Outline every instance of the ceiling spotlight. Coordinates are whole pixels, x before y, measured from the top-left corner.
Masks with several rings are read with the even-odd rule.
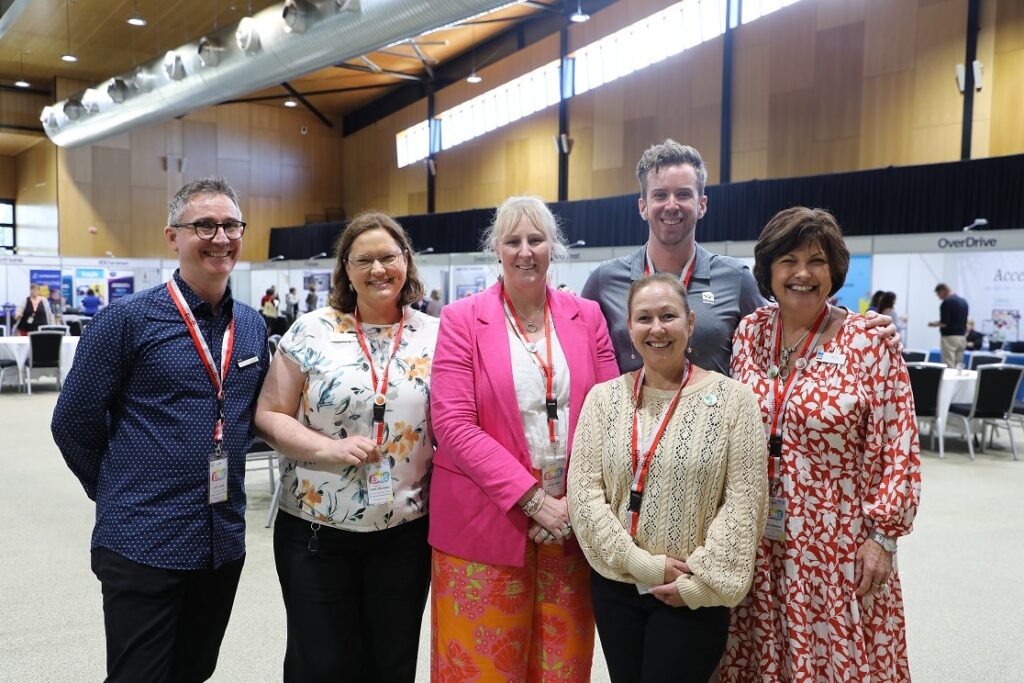
[[[220,54],[224,49],[219,43],[212,41],[208,37],[204,37],[199,40],[197,51],[200,62],[203,67],[212,67],[219,65]]]
[[[67,49],[65,54],[61,55],[62,61],[70,63],[73,63],[78,61],[76,56],[72,52],[70,46],[70,0],[65,0],[66,9],[67,31],[66,35],[67,41]]]
[[[137,6],[137,0],[133,1],[133,12],[126,20],[127,24],[137,27],[145,27],[148,22],[139,14]]]
[[[314,9],[304,0],[285,0],[282,11],[282,17],[284,24],[284,31],[287,33],[302,33],[306,30],[312,16]]]
[[[181,57],[172,50],[167,52],[163,61],[163,67],[168,77],[173,80],[182,80],[186,75],[185,69]]]
[[[107,89],[107,93],[113,102],[118,103],[123,103],[129,94],[129,84],[121,78],[112,78],[110,84]]]
[[[577,10],[569,17],[570,21],[574,23],[583,23],[589,21],[590,16],[582,11],[581,0],[578,0]]]
[[[72,63],[79,61],[76,56],[70,53],[65,54],[61,55],[61,60],[65,62]]]
[[[480,83],[484,79],[473,70],[470,75],[466,79],[466,81],[471,84],[476,84]]]
[[[63,110],[68,119],[74,121],[79,119],[85,111],[85,109],[80,100],[70,98],[64,103]]]
[[[14,82],[14,86],[21,88],[26,88],[30,87],[30,83],[25,80],[24,75],[24,52],[21,52],[20,55],[21,70],[20,71],[20,78]]]
[[[254,54],[260,50],[260,45],[259,28],[255,19],[251,17],[245,17],[239,23],[235,34],[237,46],[246,54],[250,55]]]
[[[283,106],[290,108],[294,108],[298,106],[298,102],[293,98],[289,98],[284,101]]]

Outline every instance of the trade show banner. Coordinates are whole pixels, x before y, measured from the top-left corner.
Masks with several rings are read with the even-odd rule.
[[[61,271],[48,269],[44,270],[31,269],[30,272],[30,283],[40,287],[40,295],[50,300],[51,305],[59,303],[61,299]]]
[[[872,255],[851,255],[849,266],[844,285],[837,293],[837,303],[851,311],[863,313],[869,305],[871,296],[872,270]]]
[[[974,319],[976,328],[988,335],[991,341],[1018,341],[1022,339],[1021,316],[1024,305],[1024,251],[1009,251],[1005,252],[983,252],[958,255],[958,281],[955,291],[968,302],[970,316]]]
[[[106,269],[102,268],[75,268],[75,286],[74,290],[75,296],[74,305],[79,307],[82,298],[87,295],[89,289],[105,303],[108,301],[106,287]]]
[[[107,282],[109,290],[109,300],[110,302],[129,295],[134,292],[134,282],[135,278],[133,272],[120,272],[110,271],[108,277]]]
[[[298,293],[300,301],[300,310],[307,310],[305,300],[311,284],[315,284],[318,302],[316,307],[322,307],[327,305],[327,300],[330,292],[332,271],[317,271],[307,270],[303,272],[303,292]]]

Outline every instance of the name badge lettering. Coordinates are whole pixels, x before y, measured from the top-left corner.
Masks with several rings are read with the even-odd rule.
[[[708,304],[712,304],[716,301],[713,292],[706,292],[702,293],[702,302]]]
[[[819,350],[816,356],[816,361],[823,363],[831,364],[841,366],[845,364],[846,360],[845,356],[839,353],[831,352],[826,352]]]

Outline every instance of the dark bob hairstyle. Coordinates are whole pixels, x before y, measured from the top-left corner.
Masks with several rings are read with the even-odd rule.
[[[834,216],[826,210],[798,206],[780,211],[767,223],[760,236],[754,250],[755,261],[753,273],[761,294],[768,299],[775,298],[771,289],[771,265],[780,257],[810,243],[819,245],[826,254],[831,272],[831,289],[828,296],[836,294],[843,286],[849,268],[850,254],[844,242],[841,230]]]
[[[340,236],[336,247],[333,285],[328,304],[344,313],[351,314],[355,312],[357,301],[356,292],[352,289],[346,266],[352,244],[361,234],[374,230],[383,230],[391,236],[402,251],[406,262],[406,280],[400,293],[399,306],[403,307],[423,299],[423,288],[414,262],[411,242],[406,232],[392,217],[380,212],[366,212],[358,215],[350,221]]]

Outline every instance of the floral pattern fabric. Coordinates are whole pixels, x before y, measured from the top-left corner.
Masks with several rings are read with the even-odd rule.
[[[372,531],[394,526],[426,515],[433,442],[429,424],[429,380],[439,320],[407,307],[401,343],[389,371],[382,454],[390,463],[395,498],[391,505],[369,505],[363,467],[281,459],[281,511],[348,531]],[[301,397],[298,420],[314,430],[340,439],[358,435],[374,438],[371,427],[373,399],[375,394],[369,365],[358,341],[355,318],[329,307],[303,314],[280,340],[279,351],[296,363],[307,377]],[[378,374],[390,357],[399,325],[362,325]]]
[[[431,680],[435,683],[460,683],[502,681],[525,683],[563,681],[582,683],[589,681],[594,643],[594,621],[590,600],[590,570],[584,557],[577,551],[565,552],[562,546],[533,544],[529,542],[523,567],[492,565],[469,561],[433,550],[431,606],[432,644]]]
[[[878,683],[909,681],[902,593],[895,564],[886,586],[858,599],[854,582],[856,553],[874,528],[893,538],[910,532],[920,495],[919,448],[912,395],[905,365],[873,332],[866,331],[863,317],[849,314],[835,338],[822,346],[833,362],[812,361],[795,381],[795,390],[786,409],[780,475],[771,481],[771,497],[786,497],[785,541],[762,539],[758,551],[752,591],[733,612],[728,643],[721,667],[722,683],[758,683],[794,681]],[[771,381],[768,376],[771,334],[777,308],[772,306],[757,310],[741,322],[734,339],[732,377],[749,384],[759,398],[765,419],[771,406]]]

